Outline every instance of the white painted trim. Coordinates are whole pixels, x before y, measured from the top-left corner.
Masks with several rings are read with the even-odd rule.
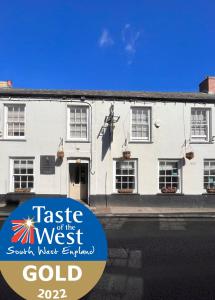
[[[199,107],[191,107],[190,112],[190,141],[193,142],[199,143],[204,142],[202,143],[206,142],[206,143],[210,141],[211,137],[211,131],[212,125],[211,127],[212,122],[212,119],[211,108],[207,107],[202,107],[203,106]],[[192,129],[191,131],[192,123],[192,109],[199,110],[201,109],[206,111],[207,125],[207,133],[206,140],[204,135],[196,135],[192,136]]]
[[[158,161],[158,181],[157,183],[158,193],[161,193],[161,191],[159,187],[160,183],[159,179],[160,175],[160,161],[177,162],[180,167],[180,164],[181,159],[177,158],[176,159],[172,158],[171,159],[165,158],[159,158]],[[182,183],[183,183],[182,179],[183,171],[182,173],[183,166],[181,166],[181,168],[178,168],[179,178],[179,188],[176,192],[176,194],[181,194],[183,190],[183,188]]]
[[[35,183],[36,179],[35,166],[35,157],[27,156],[22,157],[20,156],[16,156],[14,157],[9,157],[10,174],[9,175],[9,192],[15,192],[14,190],[13,169],[13,161],[17,159],[18,160],[32,160],[33,162],[33,172],[32,176],[34,177],[34,181],[32,182],[34,182],[33,186],[34,186],[31,190],[31,192],[35,192]],[[25,176],[25,174],[22,175]]]
[[[152,138],[151,131],[152,133],[152,106],[131,106],[130,109],[130,141],[133,142],[150,142]],[[147,138],[139,137],[141,138],[136,137],[132,137],[132,109],[139,109],[137,108],[143,109],[147,109],[148,115],[148,128],[149,128],[148,132],[148,136]]]
[[[2,136],[4,140],[26,140],[26,115],[27,117],[26,110],[26,103],[16,103],[12,102],[10,103],[4,103],[4,107],[3,130],[3,134]],[[8,129],[7,125],[8,113],[8,107],[10,106],[24,106],[24,136],[8,136]]]
[[[79,157],[75,158],[74,160],[74,158],[70,159],[69,157],[67,160],[68,165],[70,163],[76,163],[78,159],[79,161],[80,159],[80,163],[85,163],[89,164],[89,160],[91,159],[87,159],[85,158],[83,159]]]
[[[90,111],[89,109],[89,105],[79,103],[77,104],[68,104],[67,107],[67,140],[70,141],[79,142],[77,141],[84,142],[89,142],[89,134],[90,128],[89,115]],[[73,107],[78,108],[76,107],[86,108],[87,124],[87,137],[85,138],[71,138],[70,135],[70,108]]]
[[[135,186],[134,193],[138,193],[138,169],[137,171],[138,165],[138,160],[136,159],[130,159],[129,162],[134,162],[135,170],[134,174],[135,178]],[[118,191],[115,186],[116,182],[115,181],[116,175],[117,177],[116,172],[116,162],[121,161],[120,159],[113,159],[113,193],[118,193]],[[120,176],[122,176],[121,174]]]

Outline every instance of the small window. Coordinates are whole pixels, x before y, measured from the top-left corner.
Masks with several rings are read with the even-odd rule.
[[[176,191],[180,191],[180,176],[179,161],[177,160],[160,160],[159,163],[159,188],[162,192],[163,189],[176,189]]]
[[[150,127],[151,125],[151,108],[145,107],[135,107],[131,108],[131,140],[134,141],[150,141],[151,131]]]
[[[210,138],[210,109],[206,108],[192,108],[191,111],[191,141],[195,142],[209,142]]]
[[[115,175],[114,186],[115,192],[132,192],[136,191],[136,161],[134,160],[127,160],[129,161],[123,160],[125,161],[121,160],[120,161],[116,161],[114,162],[115,166]]]
[[[69,113],[68,120],[69,118],[68,131],[68,138],[72,140],[88,140],[88,107],[84,106],[70,106],[69,108],[68,106]]]
[[[206,189],[206,190],[211,188],[215,188],[215,159],[213,160],[204,160],[204,189]]]
[[[25,136],[25,105],[15,104],[11,104],[9,105],[5,105],[5,137],[8,138],[24,138]]]
[[[19,190],[20,189],[27,189],[32,190],[34,187],[34,160],[32,159],[27,159],[23,158],[21,159],[13,159],[12,162],[12,190],[15,191]]]

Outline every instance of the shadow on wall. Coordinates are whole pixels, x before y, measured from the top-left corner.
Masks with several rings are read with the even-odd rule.
[[[55,161],[55,166],[58,167],[62,165],[63,161],[63,160],[64,159],[60,158],[57,157]]]
[[[111,140],[112,142],[111,135],[111,131],[110,126],[108,126],[105,131],[103,135],[102,136],[102,161],[103,161],[106,155],[108,150],[111,146]]]

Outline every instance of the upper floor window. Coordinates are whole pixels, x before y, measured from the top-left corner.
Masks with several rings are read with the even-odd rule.
[[[134,141],[150,141],[151,135],[150,129],[151,123],[151,108],[147,107],[132,107],[131,110],[131,115],[132,113],[131,120],[131,140]]]
[[[114,188],[115,192],[124,193],[131,193],[137,190],[137,181],[136,160],[117,160],[119,161],[114,161],[115,172],[114,179]]]
[[[209,142],[210,136],[210,109],[206,108],[191,108],[191,141],[195,142]]]
[[[5,105],[5,137],[8,138],[24,138],[25,136],[25,105],[23,104],[8,104],[10,105]]]
[[[34,161],[33,159],[23,158],[18,158],[16,159],[12,159],[12,191],[26,190],[31,191],[34,187]]]
[[[72,140],[88,140],[88,128],[89,126],[88,121],[88,107],[84,106],[69,106],[68,109],[68,138]]]
[[[174,193],[178,191],[180,191],[180,186],[181,176],[179,160],[160,160],[159,163],[159,188],[161,191],[162,192],[170,192]]]

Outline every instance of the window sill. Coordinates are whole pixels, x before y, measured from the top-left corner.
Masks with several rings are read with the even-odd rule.
[[[7,195],[32,195],[36,193],[34,191],[28,192],[19,192],[11,191],[13,192],[8,192]]]
[[[184,196],[184,194],[182,193],[157,193],[158,196]]]
[[[91,141],[87,140],[65,140],[66,143],[91,143]]]
[[[14,141],[18,142],[16,141],[23,142],[27,141],[26,138],[21,139],[15,138],[0,138],[0,141]]]
[[[136,192],[132,193],[119,193],[115,192],[117,193],[113,193],[110,195],[121,195],[119,196],[126,195],[140,195],[140,194]]]
[[[202,193],[202,195],[208,195],[211,196],[209,195],[214,196],[215,194],[215,193]]]
[[[153,141],[140,141],[136,140],[138,141],[129,141],[129,144],[153,144]]]
[[[208,141],[203,142],[201,141],[197,142],[199,141],[190,141],[190,144],[214,144],[214,142]]]

